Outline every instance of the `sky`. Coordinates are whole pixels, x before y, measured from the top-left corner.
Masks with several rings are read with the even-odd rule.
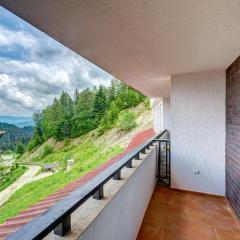
[[[88,61],[56,41],[37,29],[0,6],[0,115],[19,116],[30,116],[36,111],[41,110],[52,102],[54,98],[59,96],[62,91],[67,91],[71,96],[77,87],[80,90],[90,87],[101,85],[109,85],[110,80],[114,77]]]

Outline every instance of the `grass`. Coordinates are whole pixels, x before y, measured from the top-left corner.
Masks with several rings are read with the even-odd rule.
[[[77,179],[81,176],[92,170],[101,164],[119,154],[123,150],[118,146],[111,147],[103,146],[99,146],[95,145],[90,141],[86,141],[76,146],[68,146],[57,152],[52,153],[46,156],[42,159],[37,160],[45,163],[54,162],[61,162],[61,164],[65,165],[67,159],[71,158],[75,160],[75,164],[73,168],[67,172],[62,170],[53,175],[37,181],[28,184],[24,186],[14,193],[10,198],[0,209],[0,223],[6,222],[4,221],[10,217],[15,216],[20,212],[24,210],[43,199],[50,194],[55,192],[62,188],[73,181]]]
[[[8,180],[7,180],[2,184],[0,186],[0,192],[7,188],[9,186],[19,178],[27,169],[26,167],[22,166],[19,167],[12,171],[7,175]]]

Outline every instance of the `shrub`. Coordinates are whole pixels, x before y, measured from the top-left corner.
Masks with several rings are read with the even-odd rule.
[[[70,142],[69,138],[65,138],[67,139],[64,139],[64,144],[65,148],[67,146],[69,146]]]
[[[24,146],[22,143],[18,143],[16,149],[16,153],[20,155],[23,155],[24,151],[25,151]]]
[[[41,158],[43,158],[49,154],[51,154],[53,151],[53,147],[51,145],[47,144],[43,147],[43,149],[41,153]]]
[[[11,150],[7,150],[2,153],[6,154],[12,154],[14,152]]]
[[[96,131],[96,135],[99,136],[103,134],[107,129],[107,128],[105,124],[101,124],[101,122]]]
[[[98,137],[99,136],[103,134],[103,133],[112,128],[113,128],[118,118],[119,113],[120,111],[118,107],[117,106],[113,100],[109,109],[102,118],[96,132]]]
[[[150,103],[150,99],[148,98],[147,97],[144,101],[144,105],[147,110],[150,110],[151,108]]]
[[[133,128],[137,126],[136,122],[136,118],[135,114],[131,112],[124,111],[122,112],[121,112],[118,118],[117,123],[117,127],[121,130],[128,131]]]
[[[27,149],[30,153],[34,148],[35,146],[33,141],[30,141],[27,147]]]

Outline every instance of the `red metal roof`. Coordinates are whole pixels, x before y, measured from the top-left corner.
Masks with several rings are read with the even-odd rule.
[[[21,227],[35,218],[40,215],[56,203],[56,202],[61,200],[73,191],[87,182],[93,178],[98,174],[107,168],[112,164],[117,161],[126,154],[144,142],[148,139],[154,136],[155,133],[153,128],[150,128],[135,135],[126,149],[120,154],[114,158],[109,160],[92,171],[81,177],[75,181],[69,184],[60,190],[55,193],[51,194],[47,197],[31,207],[30,208],[19,213],[17,216],[9,218],[4,224],[0,224],[0,238],[5,238],[11,234],[15,232]]]

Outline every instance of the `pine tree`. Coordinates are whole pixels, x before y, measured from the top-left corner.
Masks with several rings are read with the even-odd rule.
[[[40,144],[44,141],[43,132],[42,124],[43,118],[43,117],[42,113],[38,111],[39,112],[34,113],[33,118],[35,123],[34,136],[33,138],[34,146],[36,146]]]
[[[73,127],[71,132],[71,136],[74,137],[81,135],[88,132],[96,127],[93,117],[93,112],[95,95],[94,92],[87,88],[88,89],[82,91],[79,95],[78,101],[75,107],[74,115],[73,120]]]
[[[75,89],[74,98],[74,102],[76,105],[79,98],[79,92],[77,88]]]
[[[106,111],[107,107],[107,97],[105,88],[102,86],[101,85],[96,93],[94,104],[94,108],[93,113],[94,111],[94,118],[97,126],[99,124],[101,119],[104,115]]]
[[[16,147],[16,153],[20,155],[24,155],[23,154],[25,150],[24,145],[22,143],[18,143]]]
[[[116,122],[121,111],[126,108],[132,107],[137,105],[145,99],[145,96],[137,91],[116,79],[113,79],[109,87],[100,86],[99,88],[94,87],[92,90],[88,88],[80,92],[76,88],[73,101],[68,93],[63,91],[60,96],[59,99],[55,98],[52,104],[46,108],[41,112],[34,113],[35,127],[34,136],[28,147],[29,151],[47,139],[51,137],[55,138],[57,140],[62,140],[71,137],[76,137],[86,133],[96,128],[98,128],[100,134],[109,129],[115,126]]]

